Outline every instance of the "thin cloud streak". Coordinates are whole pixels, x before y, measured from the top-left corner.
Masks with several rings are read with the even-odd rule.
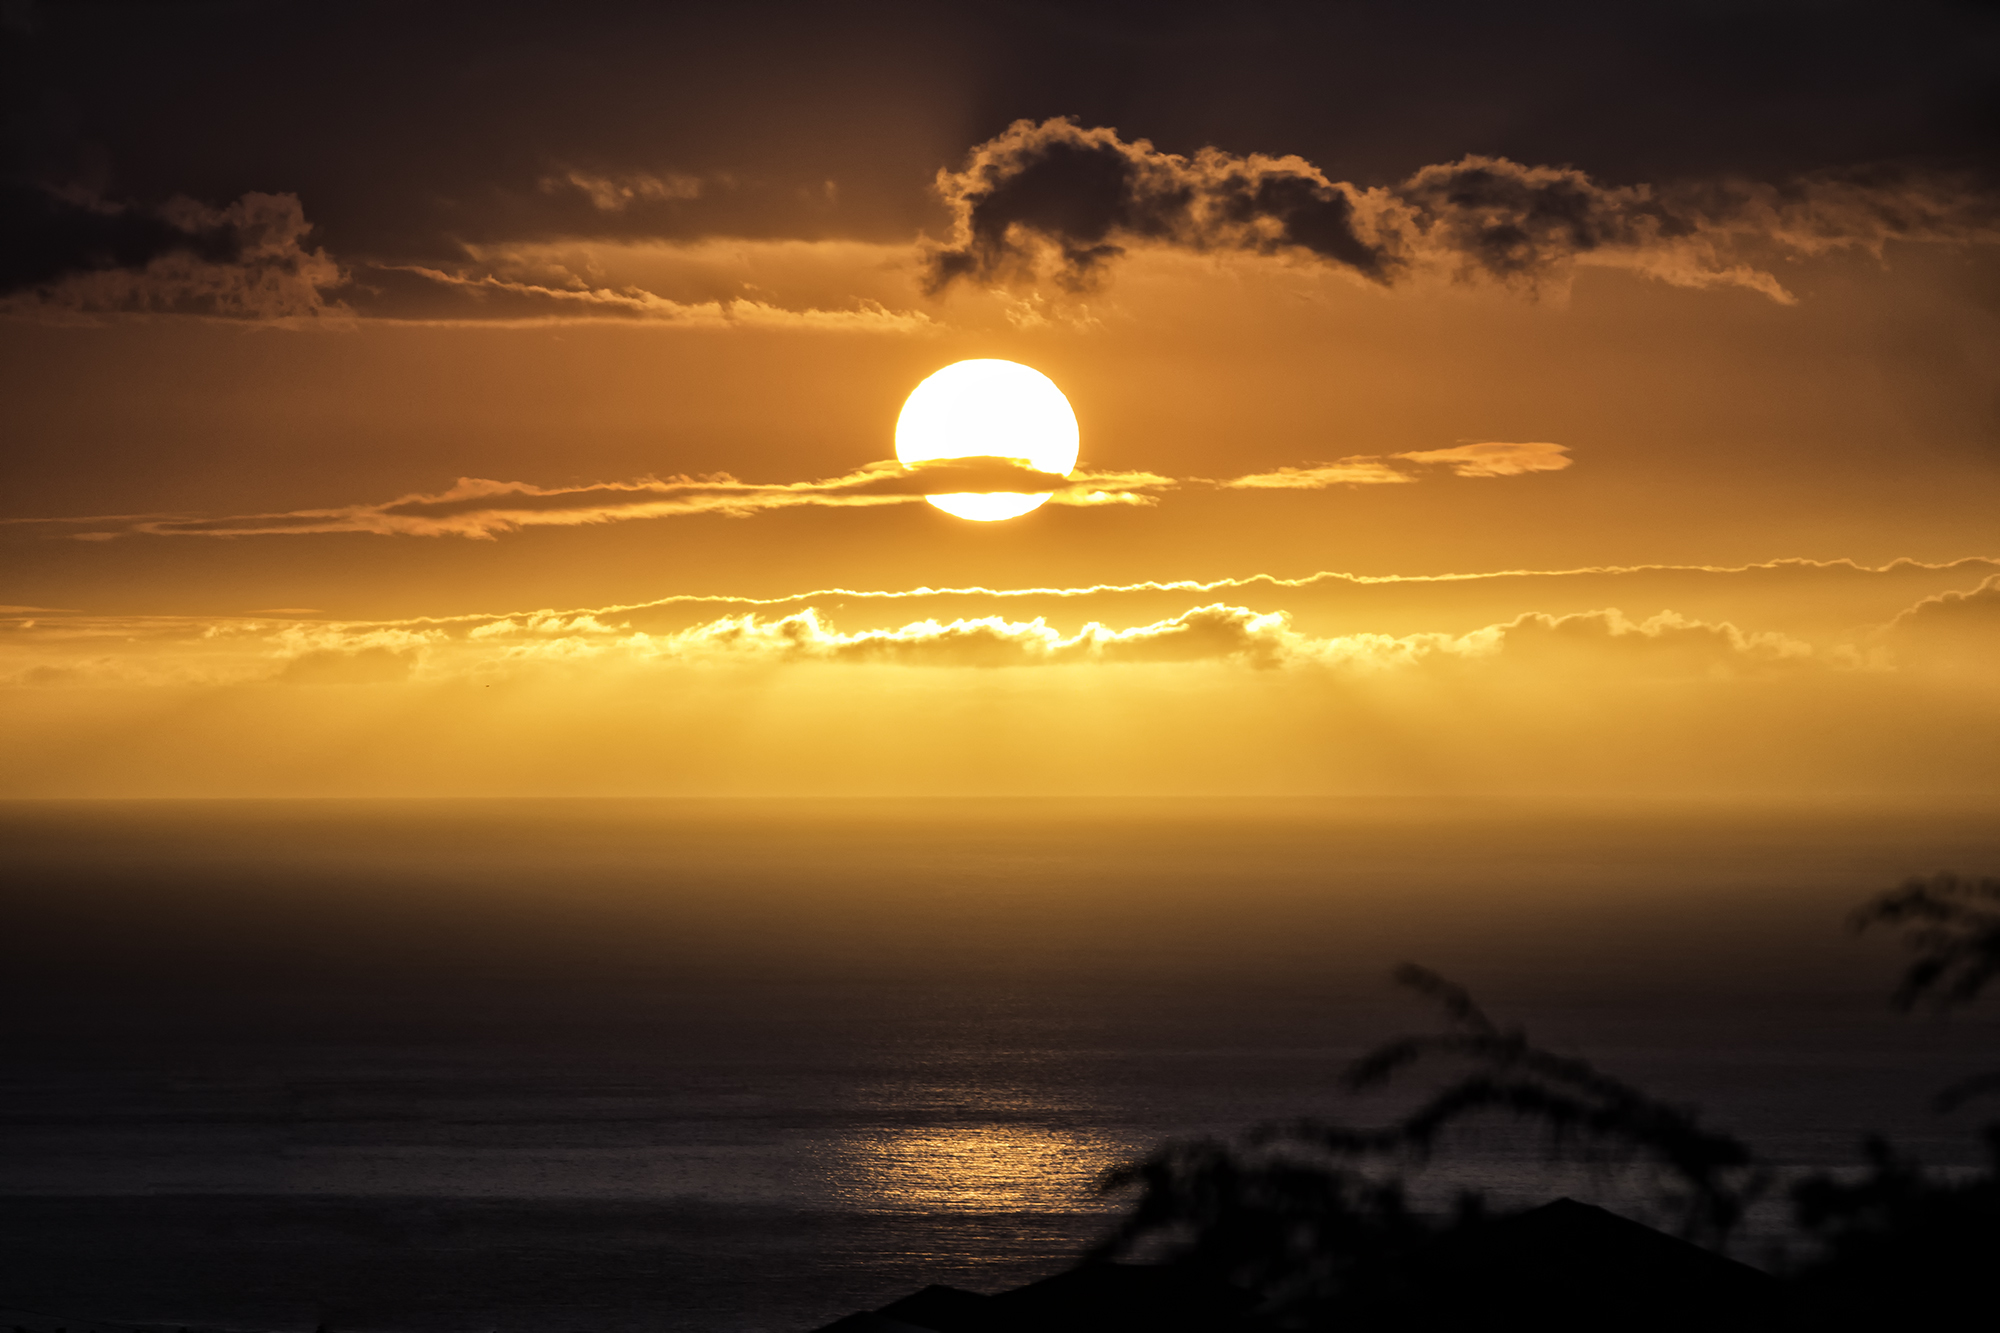
[[[933,495],[980,493],[1046,494],[1051,504],[1085,508],[1156,505],[1161,493],[1178,488],[1321,490],[1342,486],[1413,482],[1418,476],[1398,462],[1447,466],[1459,477],[1497,477],[1566,469],[1572,462],[1561,445],[1486,443],[1429,451],[1356,458],[1223,480],[1172,478],[1145,471],[1085,471],[1064,475],[1036,471],[1023,459],[971,458],[904,465],[892,460],[870,463],[842,477],[795,483],[749,483],[727,474],[641,479],[565,488],[465,477],[443,492],[410,494],[382,503],[219,517],[167,514],[0,520],[0,524],[111,525],[71,536],[99,542],[129,535],[220,537],[324,535],[342,533],[485,539],[530,526],[575,526],[704,514],[743,518],[765,511],[813,506],[855,508],[911,503]]]
[[[1052,503],[1081,506],[1154,503],[1151,492],[1174,484],[1171,479],[1144,472],[1077,473],[1066,476],[1041,472],[1019,459],[977,458],[903,465],[894,461],[873,462],[840,477],[803,482],[768,484],[746,482],[724,473],[603,483],[579,487],[543,487],[526,483],[463,478],[443,492],[410,494],[382,503],[218,517],[144,515],[117,521],[119,525],[71,535],[80,540],[107,540],[130,535],[217,537],[284,536],[356,533],[493,540],[498,534],[535,526],[575,526],[699,514],[745,517],[770,510],[803,507],[871,507],[919,502],[934,494],[1011,491],[1049,494]],[[106,523],[99,519],[8,520],[12,523]]]
[[[1273,471],[1207,483],[1227,489],[1317,490],[1340,486],[1407,483],[1418,480],[1418,476],[1398,463],[1449,467],[1454,477],[1489,478],[1566,470],[1573,463],[1566,446],[1544,442],[1480,442],[1432,450],[1410,451],[1386,455],[1360,455],[1300,468],[1282,467]]]
[[[1448,585],[1669,574],[1728,576],[1829,573],[1887,577],[1912,570],[1940,574],[1991,572],[1972,590],[1925,596],[1888,623],[1895,628],[1940,608],[2000,606],[2000,554],[1931,562],[1904,557],[1874,566],[1847,559],[1788,558],[1742,565],[1634,564],[1422,574],[1371,575],[1327,570],[1293,578],[1262,573],[1211,580],[1154,580],[1116,584],[995,588],[980,585],[894,589],[817,588],[774,597],[691,593],[595,607],[408,617],[382,620],[287,620],[317,613],[281,608],[239,616],[124,616],[95,614],[72,608],[0,607],[0,616],[23,617],[0,629],[36,628],[70,637],[115,639],[216,638],[278,631],[331,635],[333,643],[355,633],[464,634],[471,638],[623,630],[610,618],[681,606],[766,610],[825,602],[893,603],[942,597],[1071,600],[1126,594],[1181,594],[1197,598],[1237,596],[1259,590],[1307,590],[1329,586],[1376,587]]]
[[[383,266],[380,271],[407,273],[475,297],[500,297],[555,305],[582,313],[480,319],[416,320],[377,317],[370,322],[427,324],[455,327],[499,322],[523,326],[559,325],[581,322],[654,322],[701,329],[761,328],[805,331],[910,334],[936,332],[939,326],[923,311],[894,311],[873,300],[861,299],[850,309],[791,309],[747,298],[693,302],[678,302],[633,284],[623,287],[559,286],[503,278],[493,274],[471,275],[417,265]]]
[[[1391,455],[1397,459],[1428,465],[1448,465],[1455,476],[1471,478],[1502,477],[1537,472],[1565,470],[1573,463],[1565,446],[1547,442],[1480,442],[1432,450],[1412,451]]]

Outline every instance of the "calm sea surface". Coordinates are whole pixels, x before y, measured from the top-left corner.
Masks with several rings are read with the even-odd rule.
[[[1800,1168],[1850,1161],[1861,1130],[1879,1129],[1941,1166],[1974,1161],[1970,1114],[1939,1118],[1924,1108],[1930,1090],[2000,1060],[2000,1028],[1985,1009],[1943,1020],[1888,1011],[1895,948],[1842,929],[1851,907],[1915,872],[2000,873],[2000,803],[1937,806],[1416,802],[26,802],[0,806],[0,1319],[33,1329],[139,1323],[275,1330],[799,1330],[935,1280],[994,1290],[1061,1268],[1119,1206],[1092,1193],[1095,1172],[1162,1139],[1312,1113],[1369,1124],[1392,1112],[1400,1094],[1354,1099],[1334,1087],[1342,1060],[1434,1017],[1386,980],[1395,962],[1418,960],[1470,986],[1492,1012],[1738,1131],[1775,1161]],[[1618,1202],[1621,1183],[1545,1175],[1532,1145],[1502,1134],[1467,1142],[1429,1177],[1531,1198],[1567,1190]]]

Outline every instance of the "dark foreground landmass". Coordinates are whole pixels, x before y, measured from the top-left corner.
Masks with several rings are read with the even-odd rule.
[[[823,1327],[818,1333],[1254,1333],[1307,1327],[1338,1333],[1464,1333],[1468,1330],[1534,1330],[1550,1333],[1747,1333],[1992,1327],[1987,1275],[2000,1231],[1992,1223],[1958,1230],[1959,1248],[1948,1243],[1838,1269],[1821,1267],[1782,1279],[1598,1207],[1563,1198],[1534,1209],[1466,1227],[1348,1275],[1343,1298],[1305,1320],[1272,1310],[1269,1300],[1180,1265],[1089,1264],[991,1296],[935,1284],[874,1311],[858,1312]]]

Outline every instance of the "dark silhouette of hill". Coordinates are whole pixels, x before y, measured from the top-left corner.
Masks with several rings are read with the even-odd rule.
[[[1331,1327],[1385,1333],[1504,1328],[1563,1333],[1670,1333],[1697,1328],[1721,1333],[1771,1327],[1783,1295],[1778,1281],[1765,1273],[1594,1206],[1563,1198],[1535,1209],[1454,1229],[1364,1274],[1334,1316]],[[1215,1333],[1269,1328],[1250,1293],[1173,1266],[1094,1262],[994,1297],[934,1285],[874,1312],[855,1314],[828,1326],[819,1333]]]

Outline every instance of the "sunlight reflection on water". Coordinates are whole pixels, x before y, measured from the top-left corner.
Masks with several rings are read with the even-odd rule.
[[[1107,1204],[1093,1186],[1100,1171],[1131,1154],[1132,1147],[1101,1131],[1054,1129],[1029,1125],[985,1124],[894,1130],[847,1140],[831,1154],[835,1193],[840,1202],[859,1211],[930,1211],[963,1207],[998,1212],[1082,1213],[1106,1210]]]

